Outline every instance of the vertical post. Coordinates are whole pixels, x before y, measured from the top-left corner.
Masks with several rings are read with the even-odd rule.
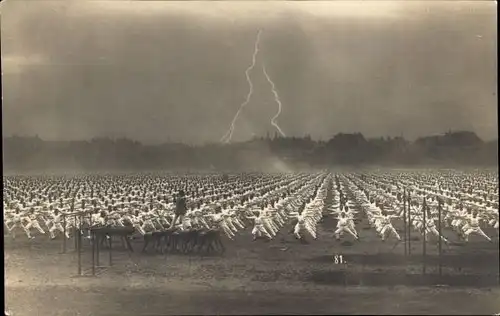
[[[81,276],[82,272],[81,255],[81,251],[82,243],[81,236],[82,238],[80,231],[78,232],[78,236],[74,236],[77,241],[78,262],[78,275]],[[80,222],[78,226],[79,230],[81,230],[82,229],[81,216],[80,214]],[[75,217],[76,219],[76,216]],[[75,226],[76,228],[76,225]]]
[[[73,217],[74,221],[73,226],[74,227],[73,232],[74,230],[74,235],[73,238],[74,236],[75,251],[77,248],[78,243],[77,238],[77,217],[75,213]]]
[[[63,214],[63,253],[66,253],[66,238],[67,240],[66,235],[66,214]]]
[[[424,276],[426,273],[426,227],[426,220],[427,220],[426,216],[427,210],[427,205],[425,197],[424,199],[422,208],[423,212],[423,272]]]
[[[439,256],[439,275],[441,278],[442,274],[442,230],[442,226],[441,222],[442,218],[442,202],[440,198],[438,200],[438,224],[439,242],[438,246]]]
[[[411,193],[407,192],[407,198],[408,212],[408,226],[407,230],[408,236],[408,255],[411,255],[411,221],[411,203],[410,194]]]
[[[101,235],[98,233],[93,232],[95,237],[94,242],[96,245],[96,264],[99,268],[100,264],[100,258],[99,260],[100,254],[100,242]]]
[[[92,231],[88,232],[90,233],[92,246],[92,275],[95,276],[95,256],[96,250],[95,233]]]
[[[112,236],[110,233],[109,238],[109,266],[112,266]]]
[[[70,208],[70,214],[68,215],[74,215],[74,197],[73,197]],[[75,227],[74,231],[76,229]],[[75,236],[72,237],[75,238]],[[74,224],[73,226],[75,226]],[[76,242],[75,243],[76,245]]]
[[[407,220],[406,201],[406,189],[404,189],[403,194],[403,213],[404,231],[404,252],[405,258],[407,255]]]

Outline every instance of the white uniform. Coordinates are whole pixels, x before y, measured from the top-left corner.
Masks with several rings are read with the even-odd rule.
[[[359,238],[356,232],[352,231],[350,227],[349,218],[343,217],[339,217],[338,220],[337,225],[337,229],[334,233],[337,239],[340,239],[340,237],[343,233],[344,232],[351,234],[357,241]]]
[[[228,238],[232,240],[233,239],[235,235],[234,234],[228,226],[226,222],[226,217],[224,214],[220,213],[215,213],[217,214],[210,214],[205,216],[211,217],[217,229],[222,229],[222,230]]]
[[[394,235],[397,239],[398,241],[402,241],[399,235],[393,226],[390,220],[399,216],[389,215],[378,215],[380,216],[376,216],[380,219],[380,228],[381,226],[380,233],[381,237],[383,241],[384,241],[387,235]]]
[[[29,232],[31,228],[34,228],[38,230],[41,234],[45,234],[45,232],[41,227],[35,214],[36,213],[30,213],[25,217],[25,221],[28,223],[25,226],[26,231],[29,238],[35,238],[31,236]]]
[[[465,240],[468,241],[469,235],[472,233],[474,233],[482,236],[491,242],[492,241],[490,237],[485,234],[482,230],[479,225],[479,222],[480,218],[472,216],[469,219],[468,226],[467,230],[464,232],[465,236]]]
[[[428,234],[432,234],[437,237],[442,239],[446,242],[448,242],[448,241],[444,236],[440,235],[437,229],[436,230],[435,219],[433,218],[429,218],[427,219],[426,220],[426,241],[428,238]]]
[[[272,237],[269,233],[265,228],[264,225],[264,221],[262,217],[260,211],[258,216],[251,216],[246,218],[253,219],[254,221],[254,226],[252,230],[252,235],[254,236],[254,240],[262,235],[265,235],[268,239],[272,239]]]
[[[10,219],[6,221],[6,225],[13,238],[15,239],[16,235],[15,234],[15,228],[22,228],[25,232],[27,231],[24,225],[23,224],[23,217],[22,215],[17,213],[13,213],[10,218]],[[28,231],[26,235],[30,236]],[[9,224],[11,224],[10,228],[9,225]]]
[[[294,235],[298,238],[296,239],[300,239],[302,238],[300,234],[300,233],[304,230],[308,231],[311,236],[315,239],[317,239],[316,233],[311,224],[306,217],[302,214],[298,214],[294,216],[297,220],[297,223],[294,228]]]
[[[55,232],[57,231],[61,231],[59,232],[64,233],[64,228],[62,224],[62,214],[58,213],[60,214],[55,215],[55,213],[52,217],[51,222],[52,224],[50,228],[49,227],[49,232],[52,239],[56,238],[55,237]],[[66,237],[69,238],[69,235],[67,231],[66,233]]]

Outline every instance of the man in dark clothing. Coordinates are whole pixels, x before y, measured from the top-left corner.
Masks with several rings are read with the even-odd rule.
[[[175,215],[171,225],[170,228],[174,227],[177,221],[178,218],[181,224],[183,219],[183,218],[187,211],[187,207],[185,194],[183,190],[180,190],[178,196],[175,201],[176,204]]]

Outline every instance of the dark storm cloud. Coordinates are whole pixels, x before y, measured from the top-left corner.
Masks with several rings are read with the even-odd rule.
[[[2,6],[3,134],[37,134],[46,139],[78,139],[99,136],[126,136],[146,142],[161,142],[170,139],[192,142],[217,141],[226,132],[232,118],[248,92],[244,71],[249,66],[257,31],[263,29],[258,62],[251,75],[254,83],[254,95],[237,122],[234,139],[243,139],[255,134],[275,133],[269,121],[278,109],[262,72],[262,62],[275,83],[284,107],[278,122],[287,134],[301,136],[307,133],[325,139],[338,132],[362,132],[368,136],[404,134],[408,138],[456,129],[469,129],[488,139],[497,134],[496,61],[496,8],[492,2],[366,2],[362,4],[297,2],[289,3],[244,3],[90,2],[82,3],[10,1]]]

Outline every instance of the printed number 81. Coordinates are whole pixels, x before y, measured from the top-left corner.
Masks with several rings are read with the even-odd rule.
[[[342,255],[334,255],[334,263],[337,264],[344,264],[345,262]]]

